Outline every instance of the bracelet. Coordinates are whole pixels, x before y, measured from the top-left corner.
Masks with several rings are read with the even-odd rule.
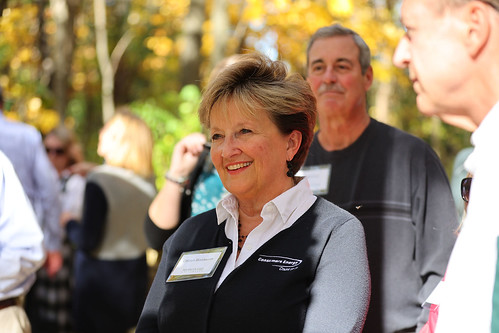
[[[167,172],[164,176],[165,179],[181,186],[181,187],[185,187],[189,182],[189,181],[188,177],[174,177],[172,176]]]

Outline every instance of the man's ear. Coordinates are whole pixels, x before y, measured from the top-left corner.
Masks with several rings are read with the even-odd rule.
[[[301,145],[302,139],[302,134],[301,132],[297,130],[293,130],[293,131],[289,136],[287,150],[287,160],[290,161],[292,160],[298,151]]]
[[[367,92],[371,86],[373,81],[373,70],[372,66],[369,66],[369,68],[367,68],[365,75],[364,73],[365,91]]]
[[[489,40],[491,31],[490,20],[490,15],[489,11],[493,9],[485,3],[480,1],[471,1],[465,5],[465,22],[467,25],[466,39],[465,43],[471,58],[477,58],[483,49],[487,44]]]

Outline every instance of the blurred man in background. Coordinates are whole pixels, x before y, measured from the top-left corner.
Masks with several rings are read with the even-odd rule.
[[[50,277],[62,267],[62,257],[60,253],[62,238],[62,230],[59,223],[61,208],[58,196],[58,185],[57,174],[49,160],[43,145],[41,134],[32,126],[22,123],[8,120],[3,114],[3,95],[0,89],[0,149],[10,160],[32,205],[39,224],[44,234],[44,243],[47,254],[47,259],[44,267]]]

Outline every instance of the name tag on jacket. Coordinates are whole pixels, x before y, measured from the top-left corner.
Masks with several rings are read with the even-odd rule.
[[[174,282],[208,278],[212,277],[218,266],[227,248],[228,247],[220,247],[215,248],[186,252],[182,253],[179,259],[175,265],[166,282]]]
[[[325,164],[327,165],[304,166],[297,172],[296,176],[305,176],[308,180],[312,191],[314,195],[324,195],[329,193],[329,188],[331,172],[331,164]]]

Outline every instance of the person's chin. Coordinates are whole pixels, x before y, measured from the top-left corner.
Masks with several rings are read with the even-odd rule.
[[[422,94],[418,94],[416,99],[418,110],[424,115],[430,117],[436,115],[438,115],[439,111],[437,106],[429,100],[426,96]]]
[[[330,98],[328,99],[323,99],[318,102],[318,106],[317,106],[319,111],[322,110],[329,112],[329,111],[338,109],[339,105],[340,105],[337,100],[338,99]]]
[[[459,109],[454,107],[454,109],[450,104],[449,106],[437,105],[429,100],[422,95],[418,95],[417,100],[417,105],[420,113],[428,117],[435,116],[439,118],[444,122],[450,125],[472,132],[476,129],[477,125],[473,123],[471,119],[467,116],[461,114]]]
[[[230,182],[229,184],[228,182],[226,186],[224,183],[224,185],[228,192],[232,194],[238,198],[245,195],[246,194],[250,191],[251,187],[251,185],[246,183],[240,182]]]

